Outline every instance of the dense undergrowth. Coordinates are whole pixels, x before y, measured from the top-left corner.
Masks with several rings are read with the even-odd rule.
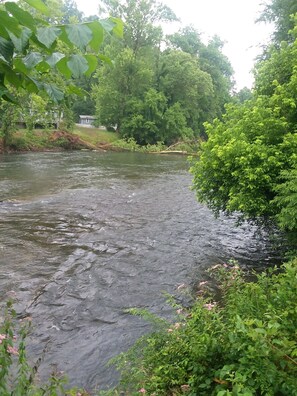
[[[197,152],[200,143],[199,140],[191,141],[182,141],[177,143],[170,147],[166,146],[162,141],[155,144],[150,144],[143,146],[138,144],[133,138],[125,139],[121,139],[117,133],[103,130],[98,128],[87,128],[77,126],[71,133],[63,130],[59,131],[54,131],[50,129],[36,129],[31,131],[25,130],[19,130],[12,134],[5,151],[13,151],[17,152],[28,151],[37,151],[62,149],[63,150],[96,149],[150,153],[154,152],[171,151],[187,154],[193,154]],[[1,139],[1,130],[0,137]],[[0,151],[1,153],[1,144]]]
[[[130,395],[145,394],[153,396],[171,395],[228,396],[276,395],[293,396],[297,395],[297,259],[279,268],[271,269],[257,276],[257,281],[248,281],[236,263],[215,266],[210,271],[218,283],[220,294],[219,301],[215,301],[209,290],[207,282],[201,282],[196,302],[190,310],[177,306],[176,322],[170,324],[160,319],[157,331],[140,339],[131,349],[114,360],[122,375],[120,387],[107,393],[114,396],[121,390]],[[134,313],[144,314],[136,311]]]

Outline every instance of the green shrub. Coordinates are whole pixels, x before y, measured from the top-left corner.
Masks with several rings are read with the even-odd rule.
[[[116,147],[125,150],[136,152],[141,152],[145,153],[154,152],[158,152],[162,151],[166,149],[166,147],[163,142],[158,142],[155,144],[148,144],[143,146],[138,144],[134,138],[129,138],[127,139],[120,139],[112,143],[114,147]]]
[[[276,395],[293,396],[297,395],[297,340],[296,336],[297,322],[297,259],[279,269],[275,268],[257,276],[257,282],[247,281],[237,263],[214,266],[210,271],[219,283],[220,293],[220,301],[216,303],[207,291],[207,283],[201,282],[196,302],[190,310],[179,308],[175,324],[160,325],[158,331],[142,338],[126,353],[119,356],[115,362],[121,373],[121,383],[120,388],[132,394],[145,393],[149,395],[181,395],[217,396],[234,395],[238,396],[261,395]]]

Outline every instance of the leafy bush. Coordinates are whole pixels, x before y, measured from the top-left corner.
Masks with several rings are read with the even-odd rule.
[[[142,152],[146,153],[153,152],[158,152],[162,151],[166,149],[166,146],[162,143],[164,142],[158,142],[155,144],[148,144],[144,146],[139,145],[134,138],[129,138],[127,139],[120,139],[115,142],[113,142],[113,146],[121,149],[126,150],[138,152]]]
[[[275,268],[257,276],[257,282],[246,281],[240,267],[235,263],[215,266],[210,271],[218,281],[220,293],[220,302],[215,302],[209,291],[208,282],[201,282],[195,305],[189,310],[182,308],[177,309],[177,323],[168,323],[165,329],[161,323],[157,332],[142,338],[126,353],[117,358],[115,362],[122,375],[121,388],[133,394],[145,393],[149,395],[179,395],[183,394],[204,396],[251,395],[276,395],[293,396],[297,395],[297,342],[296,338],[297,318],[297,259],[279,269]]]

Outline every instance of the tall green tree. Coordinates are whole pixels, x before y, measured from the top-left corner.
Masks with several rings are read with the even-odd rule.
[[[200,158],[192,167],[194,178],[194,186],[199,200],[204,202],[218,214],[221,210],[228,213],[239,212],[244,218],[258,220],[273,220],[285,229],[297,232],[297,198],[294,185],[296,178],[297,154],[296,102],[297,82],[297,31],[296,26],[293,30],[296,39],[292,42],[284,44],[278,49],[273,46],[270,58],[262,62],[258,69],[256,88],[252,99],[241,104],[229,106],[227,112],[222,121],[217,120],[206,128],[208,139],[201,147]],[[269,88],[270,73],[277,77]],[[284,67],[279,70],[277,66],[283,63]]]
[[[198,60],[189,54],[181,51],[168,50],[163,52],[160,59],[160,64],[159,89],[166,95],[169,107],[178,102],[187,121],[187,125],[197,136],[202,131],[204,121],[210,121],[215,114],[211,112],[212,105],[214,97],[214,92],[212,80],[210,75],[200,69]]]
[[[233,75],[233,70],[229,60],[222,52],[224,43],[220,39],[218,36],[214,36],[206,45],[201,40],[200,33],[191,26],[187,26],[179,31],[179,32],[167,37],[172,47],[183,51],[190,54],[194,57],[198,59],[200,69],[211,76],[213,87],[213,97],[211,105],[212,112],[212,116],[220,117],[224,112],[224,107],[226,103],[230,102],[231,98],[231,90],[234,84],[232,77]]]
[[[292,18],[297,12],[297,4],[296,0],[272,0],[266,4],[264,10],[260,16],[259,21],[271,22],[275,24],[275,29],[273,35],[275,43],[279,44],[283,41],[291,42],[295,38],[291,31],[294,27],[294,19]]]
[[[159,26],[162,22],[176,21],[177,18],[173,11],[167,6],[155,0],[101,0],[101,9],[103,13],[108,13],[117,17],[124,21],[125,24],[123,44],[131,49],[135,55],[144,49],[151,48],[155,45],[159,44],[161,38],[162,32]]]

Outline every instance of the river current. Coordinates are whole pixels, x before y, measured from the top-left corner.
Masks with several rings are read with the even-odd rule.
[[[203,271],[208,267],[232,258],[249,267],[264,266],[267,253],[267,244],[264,237],[255,233],[256,229],[246,224],[236,228],[235,219],[222,217],[216,220],[210,211],[196,201],[194,192],[190,190],[191,180],[186,159],[178,156],[150,155],[130,153],[65,152],[59,153],[37,153],[0,156],[0,295],[2,303],[12,291],[17,299],[15,307],[20,317],[32,316],[33,327],[28,343],[28,350],[33,362],[43,355],[40,371],[41,378],[54,370],[66,372],[71,385],[93,389],[104,389],[116,383],[117,375],[114,368],[105,366],[109,359],[128,348],[141,335],[148,330],[148,326],[141,318],[130,315],[125,310],[133,307],[144,308],[166,317],[171,311],[163,292],[177,296],[203,278]]]

